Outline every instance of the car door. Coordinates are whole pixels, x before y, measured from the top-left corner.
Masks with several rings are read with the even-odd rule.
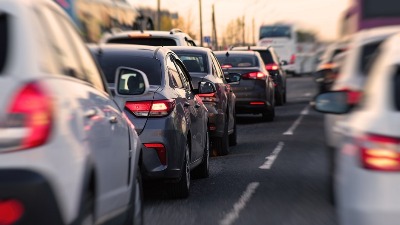
[[[190,115],[191,124],[190,128],[191,134],[192,163],[199,159],[203,156],[204,136],[205,135],[204,128],[204,113],[202,113],[203,108],[201,106],[192,89],[189,78],[190,76],[184,67],[183,63],[176,57],[174,57],[177,70],[183,82],[185,90],[185,95],[187,107],[189,111]]]
[[[77,98],[76,101],[79,106],[82,121],[84,141],[89,149],[92,157],[96,173],[96,215],[104,215],[123,207],[128,204],[130,192],[127,188],[129,184],[129,173],[130,153],[128,124],[122,117],[121,111],[113,100],[106,87],[104,79],[98,69],[90,53],[75,29],[67,18],[60,15],[54,16],[58,12],[44,9],[45,17],[51,21],[53,32],[60,43],[58,47],[68,54],[68,59],[74,67],[63,70],[80,79],[80,82],[74,82],[73,89],[71,95]]]

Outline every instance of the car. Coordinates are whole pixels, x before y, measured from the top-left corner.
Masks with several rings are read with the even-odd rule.
[[[216,87],[217,92],[212,94],[200,94],[198,95],[202,100],[208,110],[209,126],[209,130],[212,148],[216,150],[219,155],[225,155],[229,153],[229,145],[233,146],[237,144],[236,118],[235,109],[235,105],[236,97],[229,84],[230,81],[226,79],[216,57],[210,49],[199,47],[168,47],[178,55],[188,70],[192,80],[192,86],[197,87],[199,81],[207,81],[213,83]]]
[[[352,93],[344,90],[327,92],[317,96],[315,108],[320,111],[327,113],[344,114],[351,112],[347,119],[341,124],[339,132],[343,134],[336,155],[336,166],[334,178],[335,197],[339,223],[343,225],[370,225],[374,224],[389,225],[397,224],[400,211],[398,188],[400,181],[398,174],[400,170],[400,156],[399,152],[400,136],[399,128],[400,116],[400,64],[399,49],[400,34],[396,34],[381,45],[365,82],[362,100],[356,103],[348,100],[352,97]]]
[[[179,29],[172,29],[169,31],[125,31],[106,36],[101,41],[101,43],[126,44],[142,45],[155,46],[196,46],[194,40],[187,34],[183,32]]]
[[[0,148],[0,224],[84,224],[105,223],[118,220],[127,224],[142,224],[142,185],[139,163],[142,145],[135,130],[120,108],[118,97],[114,98],[107,87],[103,76],[90,53],[69,18],[61,8],[51,0],[1,0],[0,5]]]
[[[328,46],[323,54],[319,60],[319,64],[316,70],[313,75],[317,86],[317,93],[322,93],[330,90],[338,75],[337,70],[334,70],[338,67],[334,62],[334,58],[339,54],[345,52],[348,48],[348,38],[335,42]]]
[[[276,105],[280,106],[286,103],[287,88],[286,87],[286,73],[283,69],[282,66],[287,64],[286,60],[280,61],[279,57],[276,52],[272,46],[248,46],[246,47],[234,47],[229,50],[234,51],[241,51],[250,50],[259,52],[263,60],[267,70],[272,77],[274,81],[275,87],[275,99]]]
[[[216,51],[215,54],[223,70],[226,77],[235,82],[230,85],[236,96],[236,101],[235,110],[236,114],[261,114],[264,121],[273,121],[275,116],[275,98],[274,94],[275,92],[273,79],[267,70],[265,65],[261,57],[260,53],[253,51]]]
[[[148,79],[150,89],[145,95],[135,96],[125,95],[125,112],[130,121],[134,124],[137,132],[143,144],[142,167],[143,179],[157,181],[166,181],[168,191],[171,197],[184,198],[189,197],[191,170],[195,176],[202,178],[209,177],[209,134],[207,126],[208,120],[208,111],[197,94],[215,94],[215,85],[209,82],[200,82],[198,88],[194,89],[190,82],[191,78],[184,65],[177,55],[165,47],[143,46],[137,45],[105,44],[90,49],[95,56],[107,79],[108,84],[117,96],[119,87],[114,84],[116,69],[120,67],[131,67],[143,72]],[[129,80],[127,85],[136,85],[143,86],[143,82]]]
[[[341,68],[333,69],[338,75],[335,81],[332,85],[331,90],[336,91],[346,91],[350,93],[352,97],[351,101],[355,103],[360,100],[364,86],[364,84],[368,76],[368,71],[374,59],[374,57],[381,44],[390,36],[400,31],[400,26],[387,26],[389,27],[374,28],[358,32],[350,38],[348,43],[351,47],[346,51],[336,55],[333,61],[335,65],[339,64]],[[338,115],[332,114],[328,114],[324,115],[324,123],[325,141],[329,157],[330,167],[330,181],[332,182],[332,176],[335,165],[334,153],[340,142],[341,136],[340,132],[337,132],[338,126],[345,121],[351,112],[347,114]],[[333,195],[332,190],[329,194]],[[331,196],[331,200],[333,200],[333,196]]]

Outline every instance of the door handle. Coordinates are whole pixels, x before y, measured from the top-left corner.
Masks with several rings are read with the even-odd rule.
[[[97,110],[95,109],[89,109],[91,110],[87,110],[84,115],[85,115],[86,118],[91,118],[97,115]]]
[[[109,122],[113,124],[116,123],[118,123],[118,120],[116,116],[113,116],[109,117]]]
[[[185,102],[184,105],[185,107],[189,107],[190,105],[190,103],[189,102]]]

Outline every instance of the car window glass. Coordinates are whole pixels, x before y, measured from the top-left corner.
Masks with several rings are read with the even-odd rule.
[[[394,77],[394,92],[395,106],[397,111],[400,111],[400,67],[398,67],[396,73]]]
[[[220,65],[218,61],[214,55],[211,55],[211,58],[215,67],[217,74],[217,76],[225,81],[224,79],[224,75]]]
[[[377,50],[382,42],[375,42],[364,46],[361,51],[361,55],[360,68],[359,68],[363,75],[367,75],[369,67],[373,62],[374,56],[377,51]]]
[[[86,78],[80,66],[79,60],[76,56],[75,52],[71,47],[71,43],[63,27],[62,28],[58,22],[57,24],[57,19],[48,8],[42,7],[38,15],[42,16],[44,22],[48,24],[49,30],[52,34],[52,39],[54,40],[54,44],[53,48],[57,58],[60,59],[61,69],[62,74],[80,79],[86,81]]]
[[[61,25],[65,30],[69,37],[71,42],[73,43],[72,47],[76,50],[76,54],[80,61],[88,82],[90,83],[96,88],[102,91],[106,91],[101,75],[96,65],[92,56],[85,45],[84,45],[83,41],[79,35],[77,34],[77,30],[73,27],[67,19],[61,16],[59,22],[60,21]]]
[[[189,81],[187,77],[190,76],[190,75],[185,72],[185,69],[183,69],[181,64],[175,61],[176,67],[179,74],[183,83],[184,88],[188,90],[191,90]]]
[[[226,54],[222,54],[224,55],[216,55],[219,62],[222,65],[234,67],[255,67],[259,66],[256,58],[254,55],[234,54],[229,54],[227,57]]]
[[[8,43],[9,35],[8,31],[9,33],[8,26],[9,28],[8,20],[8,16],[5,14],[1,14],[0,17],[0,75],[5,65],[7,57],[8,52],[7,54],[9,44]]]
[[[274,62],[274,60],[272,54],[271,55],[270,51],[266,51],[268,50],[264,51],[259,51],[260,54],[262,59],[265,64],[273,64]]]
[[[145,45],[152,46],[177,46],[177,42],[173,39],[169,38],[162,38],[150,37],[140,38],[132,37],[128,38],[122,37],[124,38],[113,38],[107,41],[108,43],[125,44]]]
[[[168,72],[170,76],[170,80],[172,81],[172,85],[175,87],[180,88],[184,88],[183,83],[180,76],[179,75],[176,67],[174,63],[173,61],[172,63],[171,57],[167,57],[166,61],[167,63]]]
[[[182,61],[186,68],[189,72],[208,73],[208,71],[206,55],[202,54],[183,53],[177,52],[176,54],[178,55],[181,61]]]

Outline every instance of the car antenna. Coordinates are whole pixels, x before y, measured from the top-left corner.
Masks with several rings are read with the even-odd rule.
[[[229,57],[229,52],[227,51],[225,55],[227,56],[225,57]]]

